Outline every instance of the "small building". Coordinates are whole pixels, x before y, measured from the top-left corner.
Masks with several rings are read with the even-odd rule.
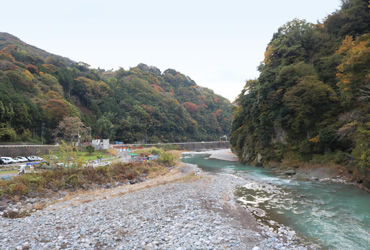
[[[109,149],[109,139],[95,139],[97,140],[92,140],[92,145],[95,149],[96,150],[102,150]]]

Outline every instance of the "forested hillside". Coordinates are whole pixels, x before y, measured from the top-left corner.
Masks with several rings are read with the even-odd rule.
[[[290,166],[299,166],[303,162],[310,162],[314,164],[329,163],[354,166],[356,171],[362,171],[370,167],[370,20],[368,0],[347,0],[342,2],[341,9],[330,15],[322,23],[312,24],[302,20],[292,20],[278,29],[267,47],[264,60],[259,67],[260,75],[257,79],[247,81],[245,86],[235,103],[231,142],[241,161],[257,164],[264,164],[275,162]]]
[[[159,69],[142,64],[128,70],[108,71],[90,68],[88,64],[81,62],[77,63],[67,58],[54,55],[24,43],[17,38],[7,33],[0,33],[0,142],[39,142],[53,143],[63,139],[69,141],[77,141],[78,134],[82,135],[82,140],[96,137],[122,141],[126,143],[143,142],[151,143],[202,140],[218,140],[220,136],[230,134],[231,114],[231,104],[227,99],[215,94],[209,89],[198,86],[192,79],[170,68],[162,73]]]

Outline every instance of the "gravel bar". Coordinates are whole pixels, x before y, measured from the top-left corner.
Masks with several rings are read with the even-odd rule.
[[[233,194],[236,186],[245,184],[246,180],[240,179],[232,175],[203,173],[193,165],[186,164],[186,173],[194,173],[189,176],[170,183],[133,192],[125,193],[120,193],[126,186],[114,188],[117,195],[100,199],[93,199],[83,203],[76,204],[60,201],[43,210],[39,210],[28,217],[15,219],[0,218],[0,249],[179,249],[303,249],[308,249],[299,240],[293,231],[283,226],[277,232],[265,226],[259,224],[246,210],[236,203]]]

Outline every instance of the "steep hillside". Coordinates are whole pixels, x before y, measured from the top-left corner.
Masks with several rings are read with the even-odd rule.
[[[82,140],[88,140],[91,131],[92,137],[106,138],[127,142],[167,142],[205,140],[214,140],[225,134],[229,134],[231,121],[231,103],[226,99],[213,93],[213,91],[199,86],[191,79],[175,70],[169,69],[162,73],[157,68],[141,64],[129,70],[107,71],[100,69],[91,69],[88,64],[81,62],[77,63],[63,57],[54,55],[29,45],[6,33],[0,33],[0,142],[21,141],[32,141],[39,142],[43,139],[50,143],[63,139],[69,141],[78,141],[78,134],[82,135]]]
[[[324,23],[312,24],[302,20],[294,20],[282,26],[274,35],[265,52],[265,58],[259,67],[260,75],[257,80],[249,80],[236,101],[232,126],[231,142],[241,161],[257,164],[267,164],[271,162],[279,162],[286,166],[298,167],[304,162],[315,164],[339,164],[349,166],[351,170],[363,173],[370,168],[370,80],[370,18],[368,0],[348,0],[343,2],[342,8],[325,19]]]

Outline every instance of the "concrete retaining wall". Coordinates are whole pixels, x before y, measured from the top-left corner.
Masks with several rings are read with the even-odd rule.
[[[7,157],[27,156],[36,155],[38,156],[42,154],[47,154],[50,150],[54,150],[58,148],[56,146],[44,145],[0,145],[0,156]]]
[[[51,150],[56,150],[58,146],[50,145],[0,145],[0,156],[8,157],[25,156],[47,154]],[[213,142],[197,142],[175,143],[167,143],[149,144],[145,144],[141,146],[148,147],[166,148],[173,146],[177,147],[183,150],[196,151],[216,149],[226,149],[231,147],[228,141],[215,141]]]
[[[147,147],[151,147],[164,148],[168,147],[172,145],[184,150],[195,151],[207,150],[216,149],[226,149],[231,148],[230,143],[227,141],[215,141],[211,142],[196,142],[176,143],[167,143],[149,144],[145,144],[142,146]]]

